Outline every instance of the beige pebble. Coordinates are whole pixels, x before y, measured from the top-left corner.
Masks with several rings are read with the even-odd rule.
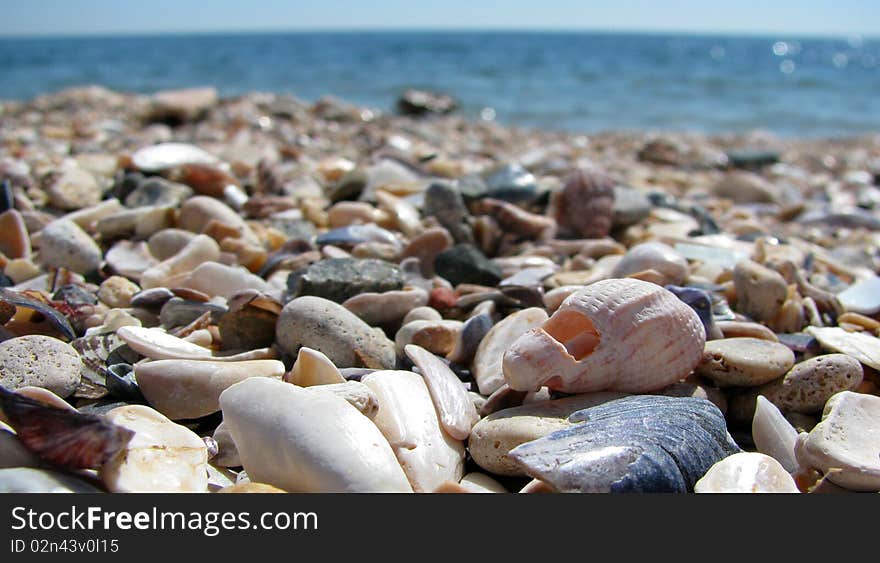
[[[268,484],[290,492],[410,492],[412,488],[386,439],[374,423],[343,399],[332,393],[310,391],[291,384],[268,378],[251,378],[226,389],[220,399],[224,422],[232,435],[248,477],[254,481]]]
[[[364,293],[351,297],[342,303],[343,307],[351,311],[368,324],[375,326],[393,324],[399,322],[412,310],[417,307],[425,306],[428,301],[428,292],[419,288],[411,287],[403,290],[378,293]]]
[[[686,260],[670,246],[660,242],[645,242],[632,247],[627,252],[614,268],[610,277],[617,278],[625,277],[649,270],[653,270],[659,273],[661,285],[671,284],[676,285],[683,285],[688,276],[688,266]]]
[[[221,201],[212,197],[199,195],[190,198],[181,205],[177,223],[178,228],[201,234],[209,225],[213,221],[229,226],[238,231],[241,237],[250,242],[259,243],[257,237],[241,216],[233,209]]]
[[[94,232],[97,227],[97,222],[105,217],[118,213],[124,209],[122,204],[117,198],[108,198],[95,205],[90,206],[65,214],[64,218],[72,221],[88,232]]]
[[[471,472],[464,476],[459,483],[462,487],[472,493],[508,493],[507,489],[497,481],[488,475],[477,472]]]
[[[832,397],[826,404],[821,421],[807,434],[803,433],[798,436],[795,455],[802,466],[817,469],[826,475],[827,479],[844,488],[859,491],[880,491],[880,397],[848,391],[844,391]]]
[[[203,440],[189,429],[173,422],[154,409],[141,405],[128,405],[110,410],[104,417],[110,422],[122,426],[134,432],[134,436],[122,452],[100,468],[99,476],[110,492],[207,492],[208,484],[207,459],[207,448]]]
[[[64,167],[57,179],[48,187],[47,192],[52,206],[65,210],[74,210],[99,204],[102,195],[102,191],[94,176],[86,170],[74,165]]]
[[[625,394],[612,392],[597,392],[584,394],[538,403],[505,409],[493,413],[482,419],[472,428],[469,440],[469,452],[476,463],[489,473],[508,476],[525,475],[521,468],[507,456],[508,452],[519,445],[542,437],[554,431],[566,428],[571,424],[567,420],[568,416],[577,411],[625,396]]]
[[[131,301],[132,296],[140,291],[140,287],[126,278],[121,276],[111,276],[102,282],[97,293],[98,299],[107,305],[112,308],[124,308],[129,306]]]
[[[169,228],[160,230],[152,234],[147,242],[150,253],[156,258],[161,261],[169,258],[177,253],[189,242],[196,236],[196,234],[186,230],[174,228]]]
[[[238,362],[216,362],[208,360],[183,360],[173,359],[140,363],[134,366],[134,376],[142,393],[152,407],[173,420],[198,418],[220,411],[219,396],[227,388],[250,377],[264,377],[280,379],[285,371],[283,363],[276,360],[257,360]]]
[[[452,246],[453,242],[452,237],[446,229],[441,227],[432,227],[417,235],[412,237],[401,253],[401,258],[416,257],[420,260],[421,271],[424,276],[429,277],[434,276],[434,261],[438,255]]]
[[[744,260],[737,263],[733,271],[733,278],[737,296],[736,305],[737,310],[757,321],[768,321],[774,319],[780,312],[786,300],[788,290],[786,281],[779,273],[750,260]]]
[[[240,291],[251,289],[266,293],[270,288],[263,279],[253,274],[243,267],[226,265],[213,261],[207,261],[197,266],[184,280],[180,282],[180,286],[200,291],[210,296],[220,296],[228,299],[234,294]]]
[[[784,375],[794,365],[794,354],[789,348],[779,343],[755,338],[741,337],[706,341],[702,359],[695,369],[696,374],[707,377],[721,387],[732,386],[750,387],[766,383]]]
[[[412,372],[396,370],[380,370],[364,376],[361,381],[373,390],[378,399],[379,410],[373,420],[388,441],[415,492],[431,492],[445,481],[458,482],[463,475],[464,457],[464,447],[461,441],[454,439],[442,431],[440,422],[428,389],[422,377]]]
[[[444,357],[453,350],[463,326],[463,322],[452,320],[428,321],[415,320],[401,327],[395,334],[395,349],[398,357],[403,357],[405,346],[409,344],[415,344],[433,353]]]
[[[742,321],[717,321],[715,324],[721,332],[724,338],[748,337],[761,339],[776,342],[778,342],[778,338],[774,332],[765,326],[759,323]]]
[[[15,284],[20,284],[26,281],[31,280],[39,276],[42,270],[29,258],[13,259],[8,261],[3,270],[5,275],[12,279]]]
[[[479,344],[471,368],[481,394],[490,395],[507,382],[502,369],[502,360],[504,353],[518,338],[529,330],[540,326],[546,322],[549,318],[545,310],[541,308],[534,307],[521,310],[508,316],[492,327]]]
[[[741,452],[727,457],[714,464],[702,478],[695,483],[694,492],[699,493],[800,493],[793,478],[778,461],[771,457],[760,453],[750,452]]]
[[[72,395],[79,385],[82,362],[79,354],[73,347],[59,339],[42,335],[27,335],[8,339],[0,343],[0,384],[8,389],[14,390],[28,386],[42,387],[63,398]]]
[[[437,310],[432,307],[426,306],[420,306],[409,311],[404,317],[401,323],[401,326],[405,325],[413,321],[419,320],[438,321],[442,320],[442,315]]]
[[[815,337],[825,349],[851,356],[868,366],[876,370],[880,370],[880,339],[865,333],[850,333],[839,327],[817,327],[811,326],[806,328],[805,332]]]

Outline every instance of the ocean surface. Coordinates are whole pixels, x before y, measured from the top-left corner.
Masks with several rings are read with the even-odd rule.
[[[586,132],[614,129],[687,130],[734,133],[762,128],[782,136],[843,136],[880,132],[880,39],[835,39],[593,33],[475,32],[412,32],[325,33],[164,35],[129,37],[61,38],[0,38],[0,99],[25,99],[69,86],[96,84],[123,91],[149,93],[163,89],[213,84],[223,97],[254,91],[289,93],[309,102],[329,94],[363,105],[391,112],[398,94],[409,86],[440,90],[458,98],[463,114],[522,127]]]

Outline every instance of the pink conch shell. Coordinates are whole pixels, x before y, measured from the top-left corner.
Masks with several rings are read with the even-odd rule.
[[[535,390],[544,385],[551,389],[575,393],[609,390],[639,393],[660,389],[687,376],[700,361],[705,341],[705,331],[696,312],[663,287],[636,279],[610,279],[594,283],[570,295],[553,315],[541,327],[530,330],[517,339],[504,354],[502,366],[505,378],[512,389],[523,391]]]

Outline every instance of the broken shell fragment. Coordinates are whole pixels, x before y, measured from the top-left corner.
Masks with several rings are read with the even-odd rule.
[[[713,465],[709,470],[694,486],[694,492],[699,493],[800,493],[793,478],[777,460],[765,454],[753,452],[740,452],[727,457]]]
[[[713,404],[703,399],[640,395],[627,397],[576,412],[568,418],[570,422],[583,422],[514,448],[508,455],[530,475],[545,482],[561,492],[686,492],[692,490],[696,482],[718,461],[741,450],[727,432],[724,417]]]
[[[98,416],[80,413],[74,410],[51,406],[0,387],[0,405],[5,416],[15,430],[18,438],[26,447],[44,459],[67,469],[98,468],[119,453],[133,437],[133,433]]]
[[[552,316],[540,327],[529,330],[515,341],[503,356],[503,374],[511,388],[517,390],[536,390],[544,384],[551,389],[575,393],[602,390],[641,392],[657,390],[686,377],[700,361],[706,337],[703,325],[695,311],[667,290],[655,284],[633,279],[611,279],[597,282],[570,295]]]

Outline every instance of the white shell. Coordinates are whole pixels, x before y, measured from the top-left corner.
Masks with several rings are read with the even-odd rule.
[[[146,328],[138,326],[121,326],[116,331],[117,336],[127,344],[135,351],[149,358],[161,360],[179,359],[200,360],[210,359],[212,355],[211,350],[176,337],[158,328]]]
[[[758,451],[774,458],[790,473],[796,473],[799,469],[799,465],[795,456],[795,446],[797,439],[798,432],[785,418],[777,407],[763,396],[759,394],[752,424],[752,433],[755,445]]]
[[[708,471],[694,486],[694,492],[699,493],[800,493],[793,478],[777,460],[764,454],[752,452],[741,452],[727,457],[713,465]]]
[[[215,164],[220,161],[216,157],[200,148],[191,144],[168,142],[142,148],[132,154],[132,163],[139,169],[143,171],[154,172],[185,164]]]
[[[512,389],[523,391],[538,390],[543,384],[552,389],[575,393],[603,390],[613,390],[637,393],[658,390],[687,376],[701,360],[705,341],[705,330],[696,312],[663,287],[647,282],[629,278],[598,281],[569,296],[547,322],[540,327],[528,331],[513,343],[503,357],[503,374]]]
[[[464,461],[464,445],[442,432],[438,418],[427,388],[421,377],[412,372],[396,370],[379,370],[363,377],[362,382],[372,389],[378,397],[379,411],[374,419],[376,425],[387,439],[415,492],[431,492],[446,481],[458,482],[463,475]]]

